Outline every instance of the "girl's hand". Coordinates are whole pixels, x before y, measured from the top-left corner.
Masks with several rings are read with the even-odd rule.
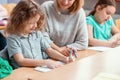
[[[68,63],[75,61],[75,57],[73,56],[69,56],[68,59]]]
[[[56,61],[49,59],[47,59],[45,64],[47,67],[52,69],[55,68],[62,66],[62,64],[61,64]]]

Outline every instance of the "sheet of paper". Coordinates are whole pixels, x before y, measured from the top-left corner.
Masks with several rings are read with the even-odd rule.
[[[89,47],[88,49],[99,51],[106,51],[114,48],[106,47],[97,46],[95,47]]]
[[[99,73],[95,78],[92,79],[95,80],[120,80],[120,75],[113,74],[107,73],[101,72],[103,73]]]
[[[47,72],[53,70],[45,66],[41,66],[43,67],[35,67],[34,69],[41,72]]]
[[[51,69],[46,66],[42,66],[40,67],[35,67],[34,69],[41,72],[47,72],[53,70]],[[65,63],[59,61],[55,61],[59,64],[60,64],[64,65]]]

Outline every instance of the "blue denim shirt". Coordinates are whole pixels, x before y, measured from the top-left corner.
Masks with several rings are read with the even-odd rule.
[[[23,55],[25,59],[26,58],[35,59],[40,59],[38,60],[43,59],[45,58],[42,56],[46,54],[43,54],[43,51],[45,51],[45,49],[50,47],[50,45],[47,41],[43,36],[41,32],[37,31],[39,32],[34,32],[28,35],[29,36],[14,35],[9,35],[7,38],[8,51],[9,57],[11,61],[12,66],[15,68],[19,67],[19,66],[14,59],[13,56],[14,55],[19,53]],[[46,56],[47,58],[47,55]]]

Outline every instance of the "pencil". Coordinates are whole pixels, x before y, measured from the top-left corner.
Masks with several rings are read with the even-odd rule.
[[[73,53],[72,49],[70,49],[69,59],[69,61],[72,56],[72,52]]]
[[[73,52],[73,53],[76,59],[78,57],[74,49]]]

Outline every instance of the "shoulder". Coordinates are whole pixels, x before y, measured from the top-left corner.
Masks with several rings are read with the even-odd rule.
[[[43,10],[45,14],[51,13],[54,9],[54,5],[53,7],[54,3],[54,1],[48,1],[44,2],[41,6],[42,11]]]
[[[85,18],[88,20],[94,20],[94,19],[93,15],[90,15]]]
[[[20,36],[14,35],[9,35],[7,38],[7,44],[9,45],[18,43],[16,44],[20,44]]]
[[[76,12],[71,15],[75,17],[73,18],[76,18],[80,20],[80,21],[86,18],[86,16],[83,8],[81,8]]]
[[[113,18],[111,16],[106,22],[106,24],[110,25],[112,27],[114,24]]]
[[[37,31],[33,34],[37,35],[36,34],[40,36],[41,34],[42,36],[42,32],[41,31]]]
[[[91,16],[87,16],[86,19],[87,23],[91,23],[95,22],[95,20],[93,16],[94,15],[89,15]]]
[[[52,6],[54,3],[54,1],[46,1],[42,4],[41,5],[42,9],[43,8]]]
[[[106,21],[109,22],[113,22],[113,18],[111,17]]]
[[[40,39],[43,37],[43,33],[41,31],[37,31],[33,33],[32,32],[32,36],[37,38],[41,38]]]
[[[85,12],[83,8],[80,8],[76,14],[81,15],[85,15]]]

